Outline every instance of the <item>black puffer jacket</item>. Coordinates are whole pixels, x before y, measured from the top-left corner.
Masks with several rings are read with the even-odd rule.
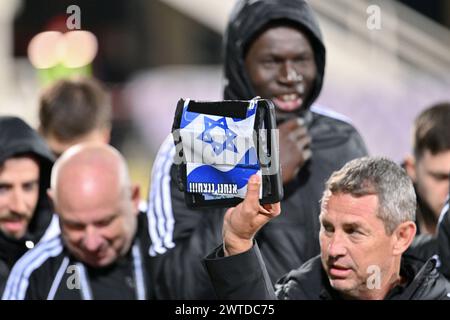
[[[275,286],[275,294],[267,275],[257,244],[252,249],[239,255],[228,257],[223,257],[223,247],[219,247],[205,259],[205,264],[219,299],[246,299],[255,300],[260,299],[307,300],[338,300],[342,298],[336,290],[331,287],[326,274],[322,267],[320,256],[316,256],[308,261],[299,268],[290,272],[281,278]],[[431,259],[424,263],[420,260],[409,256],[403,256],[400,269],[400,275],[406,280],[405,284],[392,288],[384,300],[450,300],[450,283],[436,270],[436,260]]]
[[[306,118],[312,140],[312,158],[300,171],[296,179],[284,186],[285,197],[281,204],[282,214],[261,229],[257,236],[270,276],[273,282],[290,270],[297,267],[319,253],[319,204],[324,188],[324,184],[333,171],[337,170],[350,160],[367,155],[366,149],[360,136],[353,126],[331,112],[322,109],[316,106],[310,107],[321,91],[325,66],[325,49],[321,39],[321,34],[311,9],[304,0],[262,0],[258,1],[239,1],[233,11],[225,39],[224,69],[227,82],[224,91],[224,99],[250,99],[256,96],[244,68],[244,49],[260,30],[272,21],[281,19],[292,25],[296,25],[308,35],[314,50],[318,73],[312,94],[305,102],[301,116]],[[150,223],[154,223],[154,254],[160,255],[162,265],[159,285],[169,298],[206,299],[214,297],[206,273],[203,269],[200,260],[211,250],[222,241],[221,230],[223,219],[223,210],[191,210],[186,207],[173,175],[174,171],[170,166],[174,151],[173,142],[169,139],[162,146],[154,163],[148,214]]]
[[[12,266],[28,249],[25,244],[28,240],[36,244],[41,239],[48,227],[52,219],[53,209],[46,192],[50,184],[50,174],[54,158],[44,141],[35,131],[19,118],[13,117],[0,117],[0,164],[12,156],[22,154],[33,154],[39,159],[40,167],[40,171],[39,200],[32,219],[29,225],[27,233],[20,239],[14,239],[6,235],[0,231],[0,294],[2,291],[8,274]]]

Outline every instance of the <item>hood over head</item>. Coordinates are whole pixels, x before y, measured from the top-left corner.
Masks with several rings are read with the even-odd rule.
[[[40,168],[39,177],[39,197],[37,206],[32,219],[28,227],[28,231],[22,239],[13,239],[5,235],[0,230],[0,245],[4,254],[8,247],[11,250],[10,255],[15,254],[17,250],[22,249],[26,241],[32,241],[35,243],[39,240],[46,230],[51,220],[53,212],[52,206],[46,192],[50,185],[50,177],[51,171],[54,161],[54,157],[44,141],[37,132],[22,120],[16,117],[8,116],[2,116],[0,119],[0,165],[8,159],[15,156],[25,154],[30,154],[34,156],[38,159]]]
[[[326,51],[319,26],[311,7],[303,0],[243,0],[237,2],[231,14],[224,39],[224,70],[225,78],[224,99],[231,100],[248,100],[256,96],[248,75],[245,71],[244,55],[246,50],[254,39],[270,24],[276,22],[278,26],[286,23],[287,26],[295,26],[307,36],[313,48],[317,67],[317,75],[314,86],[310,95],[305,101],[299,113],[309,108],[319,95],[322,88],[325,67]]]

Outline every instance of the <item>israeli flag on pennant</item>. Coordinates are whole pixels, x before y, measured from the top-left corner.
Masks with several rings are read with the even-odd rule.
[[[180,125],[180,135],[186,163],[186,183],[185,190],[190,193],[202,194],[205,200],[225,199],[237,197],[244,198],[246,193],[248,180],[251,175],[256,174],[261,175],[261,170],[258,162],[255,127],[255,117],[258,106],[257,100],[248,101],[248,106],[244,117],[233,117],[205,114],[187,110],[191,100],[187,99],[184,103]]]

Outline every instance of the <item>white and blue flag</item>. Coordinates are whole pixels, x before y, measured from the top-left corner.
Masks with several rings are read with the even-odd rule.
[[[262,175],[258,161],[256,141],[254,129],[255,125],[255,117],[258,104],[256,100],[249,101],[245,118],[234,118],[196,113],[188,110],[189,100],[185,100],[180,126],[180,133],[186,164],[187,177],[186,182],[186,192],[203,194],[206,200],[223,199],[238,197],[244,198],[249,177],[254,174]]]

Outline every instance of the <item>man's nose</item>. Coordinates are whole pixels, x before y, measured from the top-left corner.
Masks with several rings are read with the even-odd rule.
[[[97,251],[99,249],[103,242],[102,238],[94,226],[87,226],[85,235],[83,243],[86,250],[93,252]]]
[[[279,82],[286,85],[293,85],[298,83],[302,81],[303,79],[302,75],[296,70],[292,62],[288,61],[286,61],[281,65],[279,75]]]
[[[347,252],[346,246],[345,245],[345,241],[340,233],[335,232],[331,239],[330,240],[328,247],[328,255],[331,257],[336,258],[342,256],[344,256]]]
[[[17,213],[23,213],[27,211],[27,207],[25,194],[24,193],[20,188],[15,188],[17,189],[14,189],[11,195],[10,204],[10,210]]]

